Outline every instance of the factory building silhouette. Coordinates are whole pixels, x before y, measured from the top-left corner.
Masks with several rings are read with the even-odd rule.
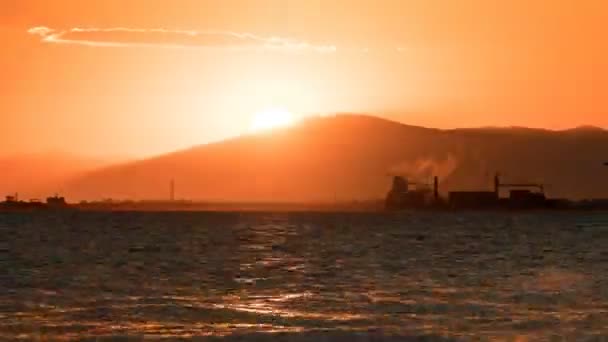
[[[412,182],[402,176],[394,176],[392,186],[386,197],[385,204],[386,209],[392,210],[414,208],[442,208],[465,209],[490,209],[497,208],[530,209],[555,208],[562,204],[564,200],[548,199],[545,195],[543,184],[529,183],[502,183],[498,172],[494,177],[494,190],[460,191],[449,191],[446,199],[439,197],[439,177],[434,177],[432,186],[424,183]],[[501,189],[509,189],[509,196],[505,198],[500,196]]]

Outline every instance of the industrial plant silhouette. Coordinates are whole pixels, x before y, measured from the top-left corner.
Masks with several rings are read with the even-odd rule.
[[[449,191],[447,200],[439,196],[439,179],[435,175],[432,190],[428,184],[412,182],[401,176],[394,176],[393,185],[387,196],[385,205],[388,210],[415,208],[429,208],[476,209],[497,209],[501,208],[518,209],[562,209],[585,208],[594,208],[608,204],[608,201],[593,200],[589,202],[576,203],[563,199],[549,199],[545,196],[543,184],[527,183],[501,183],[499,174],[495,174],[494,179],[494,189],[490,191],[479,190],[475,191]],[[501,197],[501,189],[510,189],[509,196],[505,198]]]

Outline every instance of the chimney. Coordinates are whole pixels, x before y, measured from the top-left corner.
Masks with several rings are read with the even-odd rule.
[[[434,188],[433,186],[434,192],[434,196],[435,200],[438,200],[439,198],[439,181],[437,176],[435,176],[434,179]]]
[[[494,190],[496,197],[499,197],[500,183],[499,175],[500,174],[496,173],[494,179]]]

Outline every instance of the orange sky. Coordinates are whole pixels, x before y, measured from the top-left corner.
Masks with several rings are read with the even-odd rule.
[[[608,49],[605,26],[608,21],[608,1],[575,1],[411,0],[379,1],[347,0],[256,1],[216,0],[96,0],[1,0],[0,41],[4,46],[0,55],[0,147],[0,154],[52,150],[95,156],[146,156],[233,136],[246,131],[253,114],[266,107],[283,107],[297,113],[370,112],[397,118],[406,123],[439,127],[510,125],[563,128],[587,124],[608,127]]]

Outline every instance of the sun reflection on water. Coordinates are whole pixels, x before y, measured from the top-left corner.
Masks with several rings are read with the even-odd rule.
[[[142,214],[141,218],[125,217],[113,229],[101,225],[88,216],[67,217],[64,222],[77,221],[70,226],[56,225],[41,218],[19,229],[10,243],[21,247],[10,259],[13,283],[0,296],[0,340],[27,339],[70,340],[81,337],[137,335],[155,337],[227,336],[236,334],[289,332],[303,334],[322,331],[365,332],[372,330],[397,335],[438,335],[467,340],[481,336],[491,341],[546,340],[553,336],[577,337],[607,334],[608,288],[608,266],[602,253],[608,237],[570,230],[567,221],[531,215],[514,221],[507,217],[471,217],[471,225],[447,230],[454,221],[449,217],[439,216],[400,218],[399,225],[385,217],[363,216],[354,219],[336,214],[227,215],[195,214],[168,217],[157,214]],[[32,237],[42,225],[52,227],[54,233],[48,245],[32,244]],[[100,248],[91,252],[73,246],[58,254],[59,247],[80,239],[93,240]],[[512,234],[492,230],[496,220],[508,221]],[[545,245],[560,254],[559,258],[539,258]],[[146,234],[127,229],[135,219],[148,229]],[[538,220],[546,220],[548,233],[537,230]],[[143,248],[131,249],[134,240]]]

